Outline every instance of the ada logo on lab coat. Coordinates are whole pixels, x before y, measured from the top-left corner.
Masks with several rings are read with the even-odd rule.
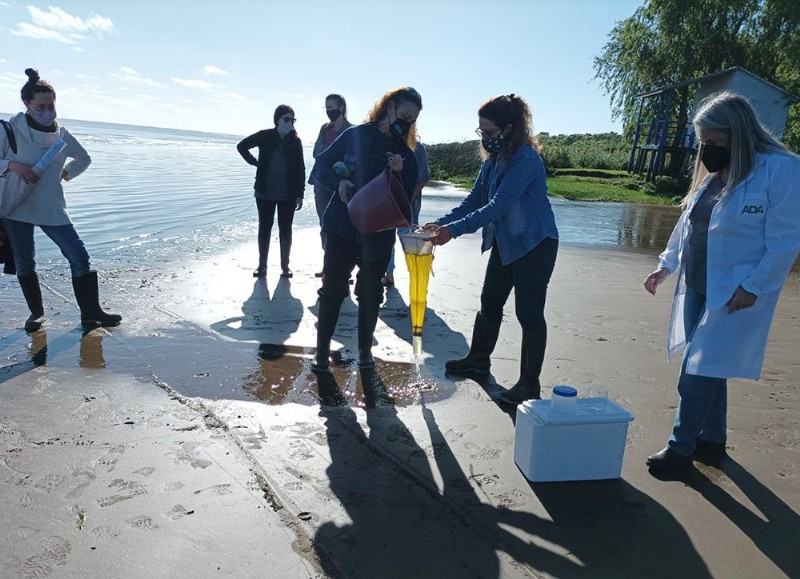
[[[742,209],[741,213],[754,214],[763,214],[764,210],[762,205],[745,205]]]

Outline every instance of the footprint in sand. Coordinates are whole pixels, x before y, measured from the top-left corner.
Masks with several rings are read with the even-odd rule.
[[[150,476],[156,469],[153,467],[143,467],[133,471],[133,474],[138,475],[144,477]]]
[[[53,493],[56,489],[58,487],[64,483],[65,479],[64,475],[54,474],[47,475],[35,482],[33,486],[47,493]]]
[[[62,537],[52,536],[47,539],[47,544],[42,551],[26,559],[23,565],[22,576],[26,579],[37,579],[51,575],[55,569],[56,566],[63,565],[71,551],[71,543]]]
[[[109,488],[115,488],[123,492],[122,493],[99,499],[98,502],[101,507],[106,507],[124,501],[129,500],[137,496],[147,494],[147,490],[141,483],[134,481],[125,481],[121,479],[115,479],[109,486]]]
[[[138,516],[127,519],[127,523],[133,528],[140,530],[144,530],[148,531],[157,529],[158,527],[152,520],[149,516],[143,515]]]
[[[226,495],[232,493],[231,486],[230,484],[219,484],[221,485],[216,485],[195,491],[194,490],[194,495],[206,493],[211,493],[215,495]]]

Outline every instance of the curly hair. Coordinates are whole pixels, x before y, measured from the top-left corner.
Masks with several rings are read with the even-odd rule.
[[[499,160],[504,163],[508,161],[520,146],[527,144],[531,145],[536,151],[540,150],[538,142],[532,131],[532,115],[529,107],[522,97],[512,94],[494,97],[488,100],[479,108],[478,115],[490,121],[502,130],[510,124],[511,128],[507,136],[503,147],[499,153]],[[484,158],[488,158],[489,154],[481,144],[481,153]]]
[[[388,114],[388,107],[390,103],[394,102],[396,107],[407,101],[422,109],[421,95],[412,87],[402,87],[386,92],[370,111],[365,119],[365,123],[377,123],[383,120]],[[416,130],[416,123],[411,125],[408,133],[404,139],[407,146],[413,151],[416,146],[418,140]]]

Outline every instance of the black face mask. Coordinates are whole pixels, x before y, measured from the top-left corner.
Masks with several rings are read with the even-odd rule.
[[[397,139],[401,139],[405,137],[408,133],[411,127],[412,123],[398,117],[395,122],[390,125],[389,129],[391,134]]]
[[[336,110],[326,110],[326,113],[331,122],[335,122],[339,117],[341,115],[341,111],[338,109],[334,109]]]
[[[728,167],[730,164],[731,151],[727,147],[716,145],[702,145],[700,153],[700,159],[706,168],[711,173],[715,173]]]

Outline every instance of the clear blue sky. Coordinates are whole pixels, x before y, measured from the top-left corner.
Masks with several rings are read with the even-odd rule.
[[[347,97],[350,119],[359,123],[380,94],[399,85],[412,85],[422,94],[424,107],[418,122],[423,141],[431,143],[473,139],[479,105],[490,96],[512,92],[522,95],[533,108],[535,132],[570,133],[621,131],[621,125],[611,120],[609,101],[594,78],[593,57],[599,54],[614,23],[630,16],[643,0],[297,0],[284,2],[260,0],[47,0],[0,0],[0,112],[20,111],[19,89],[25,81],[24,69],[33,66],[56,88],[60,117],[241,134],[272,126],[272,112],[278,104],[289,103],[296,111],[301,138],[311,142],[324,121],[323,96],[334,91]]]

